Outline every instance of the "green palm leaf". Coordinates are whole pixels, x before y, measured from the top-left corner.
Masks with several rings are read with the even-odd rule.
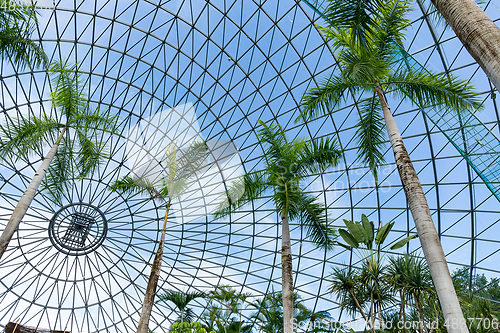
[[[295,212],[291,209],[289,211],[290,218],[294,217],[298,214],[301,227],[305,229],[307,239],[311,240],[317,247],[327,250],[331,250],[334,244],[333,241],[335,239],[336,235],[333,229],[328,226],[328,220],[326,211],[324,205],[320,203],[311,195],[300,192],[300,196],[292,202],[297,202],[300,204],[292,206],[299,210]]]
[[[324,15],[329,24],[338,28],[340,27],[346,29],[352,36],[353,41],[363,46],[368,46],[367,39],[372,30],[374,23],[374,14],[377,14],[379,1],[351,0],[330,0],[326,11]]]
[[[377,180],[377,174],[378,166],[385,162],[384,154],[386,141],[384,120],[382,114],[380,100],[374,96],[372,98],[362,101],[359,106],[360,117],[357,126],[356,134],[358,142],[358,159],[366,165],[368,165],[376,180]]]
[[[44,115],[40,116],[31,115],[26,117],[13,118],[8,122],[2,124],[0,128],[1,137],[0,146],[0,155],[5,156],[17,162],[20,158],[25,158],[34,153],[34,147],[40,147],[45,144],[52,146],[58,137],[64,125],[55,120]]]
[[[32,5],[24,4],[20,6],[16,6],[13,10],[0,9],[0,55],[4,58],[10,58],[14,64],[22,69],[26,66],[30,67],[34,64],[34,67],[44,66],[48,63],[48,59],[42,47],[34,42],[30,37],[36,28],[37,18],[38,13]],[[6,8],[9,3],[3,2]]]
[[[318,87],[311,88],[305,93],[301,101],[300,114],[295,120],[295,122],[299,122],[300,120],[305,121],[316,118],[322,115],[328,114],[338,106],[341,101],[347,99],[347,94],[350,90],[353,94],[363,88],[356,84],[354,84],[339,77],[332,77],[327,79],[323,79],[318,85]]]
[[[473,86],[467,81],[452,77],[451,78],[444,74],[438,74],[430,73],[424,70],[416,70],[410,69],[408,70],[401,70],[393,74],[387,81],[387,89],[393,90],[393,94],[404,98],[408,98],[419,106],[424,107],[439,105],[443,105],[457,112],[468,111],[473,112],[482,105],[479,100]]]
[[[64,194],[69,192],[69,182],[75,173],[75,166],[73,162],[75,158],[75,149],[72,140],[65,138],[63,138],[56,154],[42,182],[42,190],[47,192],[49,198],[58,205],[62,205],[62,201]]]
[[[62,60],[50,64],[49,68],[49,72],[51,75],[51,82],[53,86],[51,94],[51,99],[54,107],[60,111],[66,118],[66,122],[70,122],[72,118],[78,114],[81,109],[87,109],[87,102],[83,92],[84,84],[80,79],[80,75],[76,70],[76,65],[68,65]]]
[[[303,145],[303,149],[297,153],[298,157],[296,162],[296,166],[293,166],[292,173],[294,174],[298,174],[303,177],[312,174],[318,174],[323,172],[330,167],[337,166],[342,155],[341,151],[336,140],[332,140],[328,138],[322,138],[320,139],[315,139]]]
[[[264,192],[272,187],[267,175],[262,171],[251,173],[247,173],[237,180],[233,181],[226,193],[228,204],[223,203],[216,209],[216,213],[214,214],[214,218],[217,219],[228,216],[253,200],[262,196]],[[237,197],[232,194],[234,193],[239,193],[243,192],[235,202],[232,198]]]

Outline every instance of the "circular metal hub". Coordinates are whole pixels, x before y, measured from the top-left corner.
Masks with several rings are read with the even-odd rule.
[[[107,222],[105,216],[97,207],[84,203],[74,203],[65,206],[55,213],[51,219],[49,225],[49,238],[53,245],[61,252],[70,255],[83,255],[93,251],[101,245],[105,238],[107,231]]]

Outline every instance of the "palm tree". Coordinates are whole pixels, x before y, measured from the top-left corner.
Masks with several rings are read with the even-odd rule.
[[[470,54],[481,67],[499,92],[500,90],[500,31],[498,27],[478,5],[476,1],[472,0],[456,0],[451,2],[444,0],[431,0],[436,9],[445,19]],[[357,0],[329,0],[329,7],[326,15],[330,18],[336,20],[344,18],[358,24],[358,28],[353,31],[360,37],[364,35],[362,31],[374,21],[365,14],[373,12],[380,0],[363,1]]]
[[[404,67],[392,68],[391,63],[398,53],[404,38],[404,30],[409,23],[405,16],[409,9],[409,0],[389,0],[385,1],[368,1],[369,5],[346,8],[347,2],[340,8],[328,7],[331,13],[326,13],[329,26],[320,29],[338,51],[337,57],[340,67],[340,73],[321,82],[319,87],[310,89],[304,96],[301,113],[301,118],[305,120],[329,113],[350,93],[369,93],[368,98],[364,99],[360,105],[360,120],[358,124],[359,158],[369,166],[377,180],[377,167],[383,162],[384,124],[387,131],[409,207],[413,217],[424,253],[431,271],[446,321],[450,324],[450,332],[467,332],[465,325],[458,325],[450,323],[463,323],[463,317],[449,272],[444,253],[437,234],[423,190],[405,147],[386,98],[389,93],[420,105],[443,105],[457,112],[470,111],[480,106],[479,102],[470,84],[457,78]]]
[[[184,151],[178,150],[173,142],[168,148],[164,162],[167,167],[163,170],[166,174],[161,178],[161,184],[151,181],[147,176],[139,177],[126,176],[123,178],[114,182],[109,188],[109,190],[123,193],[147,195],[150,198],[156,200],[165,205],[166,210],[159,245],[153,263],[146,291],[138,327],[137,333],[147,333],[149,321],[154,301],[161,267],[168,214],[173,200],[179,200],[181,196],[188,187],[190,179],[195,176],[202,166],[206,163],[207,153],[207,147],[205,142],[194,142]]]
[[[209,305],[207,306],[207,310],[204,314],[206,325],[209,329],[217,329],[225,333],[232,332],[245,332],[249,330],[249,325],[244,325],[242,318],[242,312],[245,307],[247,298],[252,295],[248,293],[239,292],[231,287],[226,285],[217,285],[215,289],[209,292]]]
[[[1,4],[5,6],[0,8],[0,54],[2,58],[10,58],[14,64],[21,67],[34,65],[36,67],[48,64],[48,59],[41,46],[36,44],[30,37],[35,30],[37,23],[37,17],[38,13],[33,5],[21,4],[7,0]]]
[[[250,317],[258,324],[258,331],[264,333],[280,333],[284,332],[283,317],[283,299],[281,291],[276,293],[274,291],[260,299],[258,299],[250,305],[257,310]],[[329,313],[325,311],[314,312],[309,309],[301,302],[301,298],[298,293],[294,292],[293,297],[294,319],[295,324],[301,331],[310,332],[332,332],[331,327],[325,328],[326,324],[323,325],[315,324],[316,320],[320,321],[321,320],[326,319],[332,322],[332,319]],[[305,322],[309,322],[306,329]]]
[[[265,191],[271,188],[274,192],[273,199],[276,211],[282,219],[282,272],[283,314],[285,333],[292,333],[293,307],[293,290],[291,249],[289,225],[289,219],[300,221],[300,225],[305,228],[307,236],[318,246],[326,250],[332,249],[334,232],[327,224],[326,209],[312,196],[303,191],[300,186],[300,181],[313,174],[321,173],[331,166],[337,165],[341,153],[335,141],[327,139],[317,139],[307,142],[302,137],[289,141],[286,136],[284,129],[279,125],[267,125],[259,120],[262,127],[258,132],[258,138],[261,144],[267,146],[264,155],[264,170],[246,174],[243,180],[245,190],[242,196],[235,202],[230,202],[228,207],[218,211],[215,216],[219,217],[227,215],[252,200],[262,197]]]
[[[75,177],[82,178],[92,173],[106,156],[106,144],[103,138],[104,133],[116,134],[117,128],[116,122],[117,118],[90,108],[83,90],[84,85],[79,78],[79,74],[75,72],[76,65],[67,66],[61,61],[50,65],[49,70],[53,87],[51,98],[53,106],[59,113],[59,119],[53,118],[46,115],[13,118],[3,124],[0,128],[0,157],[18,162],[21,158],[28,159],[29,155],[47,145],[52,147],[47,154],[13,212],[11,217],[0,238],[0,258],[1,258],[31,203],[40,185],[44,181],[44,187],[55,202],[59,203],[70,179]]]
[[[407,263],[406,280],[406,288],[409,294],[413,296],[413,299],[420,323],[419,327],[421,333],[423,329],[427,333],[427,330],[424,318],[424,313],[421,301],[424,294],[433,294],[434,288],[432,282],[432,278],[428,267],[423,260],[412,256]]]
[[[187,305],[192,301],[197,298],[203,298],[207,295],[203,292],[186,292],[171,290],[167,290],[165,293],[159,296],[159,301],[167,302],[168,301],[172,302],[177,308],[180,312],[180,316],[177,321],[182,322],[191,322],[193,314],[192,310]]]
[[[369,327],[372,333],[375,333],[375,328],[371,323],[366,313],[365,304],[367,300],[362,290],[363,286],[359,269],[355,267],[351,268],[347,267],[333,267],[333,269],[330,278],[331,283],[328,291],[335,295],[340,302],[342,309],[346,309],[354,318],[357,310],[361,314],[365,322]],[[370,303],[370,312],[373,307]]]
[[[386,274],[386,282],[391,289],[395,292],[399,293],[400,299],[400,308],[398,318],[403,320],[403,323],[406,323],[406,305],[408,289],[408,279],[407,279],[410,262],[410,256],[406,254],[403,256],[399,256],[389,257],[389,263],[387,267]],[[404,329],[406,333],[408,332],[408,328],[404,325]]]

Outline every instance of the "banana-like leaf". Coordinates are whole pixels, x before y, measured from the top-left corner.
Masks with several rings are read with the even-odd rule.
[[[367,234],[363,226],[360,222],[355,222],[355,224],[361,234],[362,234],[363,238],[362,242],[366,245],[368,246],[369,239]]]
[[[367,245],[369,249],[371,249],[374,238],[374,226],[373,222],[369,221],[365,214],[362,214],[362,223],[365,231],[367,235],[368,239]]]
[[[347,244],[355,248],[357,248],[359,247],[359,243],[357,241],[349,232],[344,229],[339,229],[339,234],[344,240]]]
[[[343,219],[345,220],[343,220],[351,235],[356,241],[358,243],[364,243],[364,232],[361,231],[356,225],[356,224],[349,220]]]
[[[375,243],[379,245],[383,243],[388,235],[394,224],[394,222],[390,222],[385,225],[382,226],[382,224],[377,232],[375,240]]]
[[[400,248],[404,246],[411,240],[419,236],[416,234],[413,235],[408,237],[407,237],[397,242],[389,248],[392,250],[395,250]]]
[[[337,241],[334,241],[334,244],[339,245],[343,247],[348,250],[350,250],[353,248],[350,246]]]

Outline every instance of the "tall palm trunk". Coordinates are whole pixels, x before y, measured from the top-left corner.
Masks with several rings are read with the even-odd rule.
[[[154,302],[161,266],[166,228],[167,221],[170,203],[166,207],[166,211],[164,219],[164,223],[161,235],[161,237],[157,252],[154,259],[146,291],[141,314],[137,331],[137,333],[148,333],[148,329],[149,321]]]
[[[406,196],[408,204],[416,226],[422,248],[432,276],[440,302],[449,333],[463,333],[468,331],[454,287],[441,244],[436,229],[432,220],[430,212],[423,190],[408,154],[403,143],[402,138],[384,96],[383,89],[379,86],[375,88],[382,105],[386,128],[390,139],[401,180]]]
[[[45,157],[41,165],[38,169],[28,187],[22,196],[12,214],[0,238],[0,260],[6,250],[13,235],[18,228],[21,221],[24,217],[46,173],[57,151],[59,145],[67,129],[64,127],[61,132],[58,139]]]
[[[496,25],[477,4],[474,0],[431,0],[438,10],[447,21],[470,54],[482,68],[494,85],[500,92],[500,30]]]
[[[293,288],[292,265],[290,234],[287,213],[283,208],[282,217],[282,291],[283,311],[284,329],[284,333],[293,333],[293,328],[292,322],[293,320]]]

